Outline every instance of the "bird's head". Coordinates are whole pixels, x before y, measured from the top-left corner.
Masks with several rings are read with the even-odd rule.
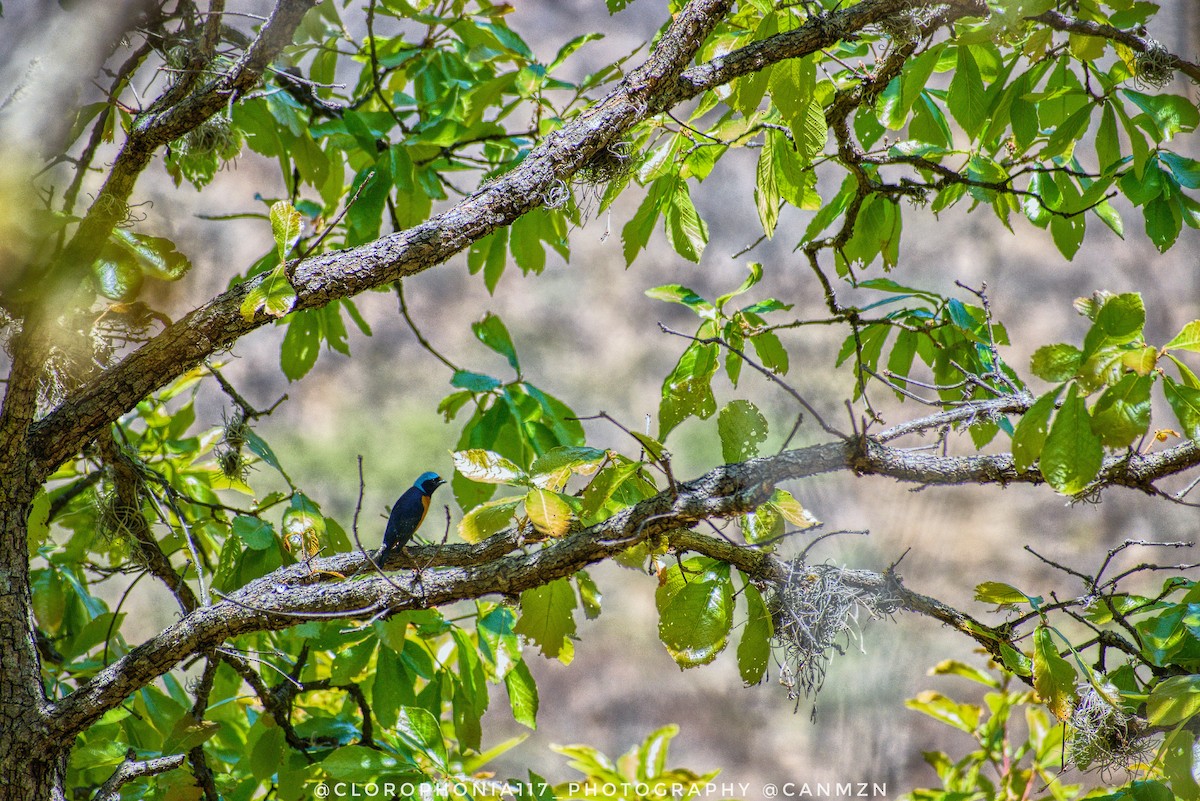
[[[415,481],[414,486],[422,491],[425,495],[431,495],[440,486],[447,482],[434,472],[425,472]]]

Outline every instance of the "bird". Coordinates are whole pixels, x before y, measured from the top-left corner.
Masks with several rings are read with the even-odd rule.
[[[436,489],[447,482],[434,472],[425,472],[418,477],[413,486],[404,492],[392,507],[385,531],[382,547],[376,560],[383,564],[394,554],[402,549],[408,544],[423,521],[430,505],[431,496]]]

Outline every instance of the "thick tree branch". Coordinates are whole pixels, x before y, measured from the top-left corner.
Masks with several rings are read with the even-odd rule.
[[[284,629],[310,617],[379,615],[409,609],[428,608],[494,593],[512,595],[563,577],[656,536],[680,536],[677,532],[705,519],[733,517],[755,508],[768,498],[777,483],[845,469],[926,485],[1043,483],[1038,471],[1017,472],[1009,455],[958,457],[892,447],[877,437],[861,436],[720,467],[693,481],[679,484],[601,523],[527,551],[519,550],[513,533],[503,533],[477,545],[411,546],[406,557],[414,563],[437,558],[438,567],[385,578],[377,576],[363,553],[344,553],[279,570],[249,584],[213,606],[201,607],[120,659],[57,704],[50,714],[53,743],[83,729],[131,693],[192,655],[213,648],[228,639],[248,632]],[[1148,491],[1151,482],[1200,463],[1200,443],[1190,442],[1150,455],[1131,454],[1108,458],[1097,480],[1097,487],[1124,486]],[[953,624],[953,613],[913,595],[914,610]],[[329,581],[337,573],[353,580]],[[976,623],[963,619],[955,625],[960,628]],[[940,422],[940,414],[927,419]]]
[[[1140,53],[1146,53],[1162,49],[1161,45],[1147,37],[1109,25],[1067,16],[1058,11],[1050,10],[1031,18],[1056,30],[1083,35],[1102,38],[1122,44]],[[1167,54],[1172,67],[1184,73],[1195,82],[1200,83],[1200,64],[1185,60],[1173,54]]]
[[[315,308],[440,264],[482,237],[541,205],[546,194],[646,115],[651,100],[684,69],[710,31],[727,12],[732,0],[696,0],[680,13],[659,42],[654,54],[602,102],[549,138],[516,168],[450,209],[413,228],[350,250],[330,253],[291,266],[290,279],[297,292],[296,309]],[[145,395],[274,318],[262,313],[247,321],[240,312],[241,302],[262,277],[237,285],[185,317],[81,390],[34,427],[38,468],[43,477],[78,451],[102,426],[137,403]],[[251,55],[265,50],[256,44],[233,72],[240,74],[261,63]],[[176,137],[183,123],[155,122],[151,131],[171,130]],[[110,181],[125,167],[119,158]],[[195,119],[180,112],[170,119]],[[139,146],[159,141],[138,139]],[[109,219],[103,236],[117,220]],[[127,198],[131,182],[119,196]]]
[[[220,603],[200,608],[122,657],[57,704],[50,712],[51,736],[30,747],[43,753],[51,752],[121,702],[132,692],[171,669],[192,654],[210,649],[242,633],[286,628],[312,616],[357,616],[432,607],[495,593],[511,595],[568,575],[646,540],[705,519],[733,517],[751,510],[768,498],[773,486],[757,481],[757,471],[748,465],[723,466],[690,483],[677,485],[677,494],[660,493],[593,527],[572,533],[535,550],[513,552],[504,558],[463,567],[409,572],[395,577],[365,576],[356,580],[328,582],[325,569],[348,557],[370,570],[362,554],[343,555],[279,570],[247,585]]]
[[[664,111],[678,103],[725,84],[739,77],[760,71],[779,61],[807,56],[851,38],[865,27],[878,23],[902,11],[950,6],[952,17],[973,16],[985,17],[989,13],[986,4],[980,0],[954,0],[950,2],[914,2],[910,0],[864,0],[847,7],[811,20],[800,28],[755,42],[683,72],[668,91],[655,98],[652,110],[656,113]]]

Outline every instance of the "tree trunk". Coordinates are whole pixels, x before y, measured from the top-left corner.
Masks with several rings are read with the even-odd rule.
[[[0,755],[0,796],[7,801],[44,801],[48,799],[55,801],[65,801],[64,785],[67,762],[67,755],[47,761],[30,759],[27,749],[18,749],[18,753]]]
[[[15,471],[10,470],[0,481],[9,486],[0,488],[0,797],[6,801],[30,799],[65,799],[64,789],[69,743],[46,754],[45,720],[49,705],[43,691],[32,609],[26,536],[29,501],[12,495],[25,495],[9,481]]]

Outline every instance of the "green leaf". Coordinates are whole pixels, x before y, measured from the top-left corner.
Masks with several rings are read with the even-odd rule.
[[[503,605],[492,606],[489,611],[484,604],[478,603],[477,608],[479,614],[476,625],[478,651],[490,680],[494,681],[508,673],[521,660],[521,649],[518,638],[513,630],[515,615],[512,609]]]
[[[1124,240],[1124,225],[1123,220],[1115,208],[1107,200],[1099,203],[1092,210],[1095,215],[1100,218],[1102,222],[1120,238]]]
[[[464,370],[458,370],[453,375],[450,383],[454,387],[467,390],[472,393],[490,392],[502,386],[503,382],[491,376]],[[468,393],[467,400],[470,397]]]
[[[718,366],[717,345],[694,342],[687,347],[670,375],[664,380],[659,417],[659,441],[664,440],[670,431],[688,417],[695,416],[706,419],[716,412],[716,402],[711,389],[711,381]]]
[[[915,697],[905,701],[906,707],[920,712],[968,734],[975,735],[983,711],[979,706],[957,702],[935,691],[922,691]]]
[[[1039,625],[1034,633],[1033,670],[1033,678],[1034,688],[1040,699],[1059,720],[1066,720],[1070,717],[1076,697],[1075,686],[1077,676],[1074,667],[1066,660],[1061,657],[1054,646],[1051,632],[1045,625]]]
[[[820,525],[820,521],[816,518],[788,491],[776,488],[766,506],[778,513],[785,520],[801,530]]]
[[[270,524],[257,518],[241,515],[237,515],[234,520],[232,528],[234,534],[238,536],[249,548],[256,550],[264,550],[275,545],[275,534]]]
[[[786,349],[777,335],[771,331],[766,331],[751,337],[750,341],[757,355],[764,367],[776,374],[787,374],[789,367],[789,357]]]
[[[1064,494],[1073,495],[1085,489],[1097,475],[1102,464],[1103,452],[1101,441],[1093,432],[1085,402],[1078,394],[1077,386],[1072,384],[1064,401],[1050,428],[1039,462],[1040,470],[1043,476],[1054,489]]]
[[[957,63],[947,96],[947,104],[952,114],[962,127],[970,139],[974,140],[986,120],[987,114],[985,92],[979,68],[972,52],[972,47],[967,45],[959,45],[957,55]]]
[[[273,235],[280,263],[286,262],[289,253],[300,237],[302,229],[302,215],[287,200],[279,200],[272,204],[269,215]]]
[[[1082,352],[1077,348],[1068,344],[1059,343],[1038,348],[1033,355],[1031,361],[1031,371],[1038,377],[1045,381],[1057,383],[1065,382],[1075,376],[1080,366]]]
[[[426,709],[414,706],[408,706],[400,708],[396,732],[402,741],[433,760],[439,767],[446,768],[448,764],[446,744],[438,718]],[[338,751],[346,751],[345,747]]]
[[[662,200],[665,193],[666,179],[659,179],[652,183],[650,189],[632,218],[622,229],[623,253],[627,267],[632,265],[639,252],[646,247],[660,212]]]
[[[1088,125],[1093,106],[1087,103],[1073,113],[1056,128],[1039,154],[1040,159],[1047,160],[1058,157],[1064,157],[1069,158],[1072,154],[1075,146],[1082,136]]]
[[[1102,394],[1092,410],[1092,426],[1104,446],[1110,448],[1125,448],[1146,433],[1150,424],[1151,408],[1150,392],[1154,379],[1149,375],[1140,375],[1128,373]]]
[[[1168,677],[1161,681],[1151,690],[1147,704],[1148,721],[1153,727],[1169,727],[1191,720],[1200,710],[1200,676],[1194,675]]]
[[[515,522],[517,508],[522,502],[522,496],[487,501],[476,506],[464,515],[458,527],[459,534],[466,542],[473,543],[479,542],[507,528]]]
[[[49,514],[51,506],[50,496],[43,489],[37,492],[30,507],[27,525],[27,538],[28,548],[31,556],[36,554],[38,549],[45,541],[49,534]]]
[[[747,543],[754,544],[775,542],[784,535],[784,529],[783,520],[779,512],[770,504],[763,504],[756,509],[742,516],[740,522],[743,534]]]
[[[660,615],[659,636],[672,657],[682,669],[710,663],[726,646],[732,625],[733,591],[729,565],[706,558],[693,558],[665,570],[656,593],[656,604]]]
[[[382,751],[355,744],[342,746],[331,753],[320,762],[321,769],[330,780],[353,782],[366,782],[374,780],[380,776],[392,774],[403,769],[403,765],[397,757]],[[278,758],[270,765],[282,773],[280,766],[286,764],[285,750],[281,750]],[[404,725],[403,714],[406,711],[429,714],[426,710],[407,707],[402,710],[402,725]],[[283,740],[281,728],[279,740]]]
[[[619,462],[600,471],[589,483],[583,492],[581,514],[586,521],[592,522],[597,514],[608,502],[618,488],[637,473],[641,465],[637,462]]]
[[[177,251],[174,243],[169,239],[133,233],[117,227],[110,235],[111,241],[120,247],[125,255],[131,258],[134,265],[145,275],[159,279],[173,281],[178,280],[188,273],[191,268],[191,264],[187,257]]]
[[[745,685],[750,686],[760,683],[764,678],[770,655],[770,641],[773,634],[772,620],[758,590],[754,585],[747,583],[743,593],[747,603],[747,612],[748,618],[737,649],[739,671]]]
[[[1175,133],[1193,131],[1200,123],[1200,112],[1192,102],[1180,96],[1167,94],[1151,95],[1131,90],[1122,90],[1123,94],[1150,117],[1160,133],[1159,141],[1170,140]]]
[[[1110,340],[1117,343],[1125,343],[1141,336],[1146,318],[1143,300],[1139,293],[1123,293],[1110,298],[1103,304],[1096,317],[1096,323]]]
[[[1169,151],[1160,151],[1159,156],[1160,161],[1167,164],[1178,183],[1183,186],[1192,189],[1200,188],[1200,162]]]
[[[754,193],[755,202],[761,226],[768,239],[773,236],[780,209],[780,193],[776,182],[775,151],[777,146],[777,139],[783,139],[782,134],[767,130],[757,163]]]
[[[1163,346],[1163,351],[1178,350],[1183,350],[1200,352],[1200,320],[1193,320],[1185,325],[1177,335],[1169,342]]]
[[[512,338],[502,320],[495,314],[488,312],[481,320],[472,324],[472,330],[477,338],[486,346],[505,357],[514,371],[520,374],[519,364]]]
[[[726,303],[733,298],[742,295],[762,280],[763,274],[763,269],[761,264],[756,262],[751,262],[746,265],[750,273],[739,287],[731,292],[719,296],[716,300],[716,307],[723,308]]]
[[[1016,426],[1013,435],[1013,453],[1015,470],[1025,472],[1040,458],[1049,430],[1049,421],[1055,409],[1056,402],[1063,389],[1060,385],[1038,399],[1022,417]]]
[[[290,312],[294,307],[297,297],[296,293],[287,276],[285,266],[281,264],[270,272],[258,279],[240,306],[241,314],[246,321],[252,321],[258,312],[262,311],[272,317],[279,318]]]
[[[391,154],[386,152],[379,156],[378,166],[361,170],[355,179],[350,190],[351,198],[357,193],[357,198],[346,213],[346,246],[352,246],[372,241],[378,237],[382,220],[382,215],[391,187]]]
[[[1116,165],[1120,164],[1122,157],[1116,127],[1115,113],[1111,101],[1105,103],[1100,125],[1097,132],[1095,145],[1101,172],[1107,172]]]
[[[1029,603],[1029,598],[1027,594],[1006,583],[988,581],[978,584],[975,589],[974,599],[979,602],[1003,605]]]
[[[758,455],[758,447],[767,439],[768,427],[766,419],[754,404],[746,400],[734,400],[722,408],[718,416],[718,430],[721,442],[723,459],[728,464],[737,463]]]
[[[1200,389],[1178,383],[1168,376],[1164,376],[1163,392],[1165,396],[1181,425],[1186,435],[1193,440],[1200,440]]]
[[[577,605],[575,593],[568,579],[559,579],[545,585],[522,592],[520,601],[521,615],[514,629],[516,633],[526,637],[537,646],[544,656],[569,662],[573,653],[571,641],[575,637],[576,627],[573,612]]]
[[[1069,217],[1055,215],[1050,218],[1050,225],[1053,242],[1066,260],[1070,261],[1078,251],[1082,243],[1086,226],[1084,215],[1076,215]]]
[[[249,765],[252,776],[261,782],[271,778],[276,772],[285,759],[286,744],[284,730],[280,727],[274,726],[267,729],[258,739],[249,754]]]
[[[653,299],[669,302],[679,303],[690,308],[702,317],[709,319],[714,317],[714,305],[689,288],[678,284],[671,284],[655,287],[645,291],[645,295]]]
[[[1170,783],[1174,797],[1186,801],[1194,801],[1200,798],[1200,786],[1195,779],[1195,735],[1186,729],[1177,729],[1164,738],[1161,752],[1163,756],[1163,770]]]
[[[536,720],[539,704],[539,698],[536,684],[526,663],[522,660],[515,665],[503,678],[513,714],[514,720],[530,729],[536,729]]]
[[[472,244],[468,252],[468,269],[474,275],[482,269],[486,286],[490,294],[494,294],[495,290],[507,264],[509,228],[502,228]]]
[[[280,351],[280,363],[282,371],[290,381],[295,381],[305,376],[314,365],[320,353],[320,324],[315,311],[307,310],[296,313],[290,318]]]
[[[678,180],[664,212],[667,237],[672,246],[679,255],[690,261],[698,263],[709,238],[707,226],[700,217],[691,198],[687,183],[682,180]]]
[[[575,578],[581,602],[587,619],[592,620],[598,618],[601,613],[602,594],[597,584],[586,571],[581,570],[575,573]]]
[[[1161,253],[1167,251],[1176,241],[1182,229],[1183,218],[1178,198],[1158,196],[1147,202],[1143,208],[1146,234]]]
[[[106,298],[117,301],[129,301],[137,296],[143,284],[143,274],[136,266],[122,260],[114,260],[102,257],[92,264],[92,278],[97,291]]]
[[[470,449],[452,452],[452,456],[456,471],[471,481],[490,484],[507,484],[514,485],[527,484],[529,480],[528,475],[515,463],[495,452],[483,449]]]
[[[961,677],[993,689],[1001,689],[1001,682],[994,677],[991,673],[976,667],[954,659],[948,659],[940,662],[928,671],[930,675],[952,675]]]
[[[572,515],[572,509],[559,493],[535,487],[524,498],[526,513],[537,530],[545,536],[558,537],[566,533],[569,527]]]
[[[554,58],[547,67],[547,73],[552,73],[555,69],[561,65],[576,51],[585,44],[591,41],[596,41],[604,38],[604,34],[600,33],[588,33],[575,37],[560,47]]]

